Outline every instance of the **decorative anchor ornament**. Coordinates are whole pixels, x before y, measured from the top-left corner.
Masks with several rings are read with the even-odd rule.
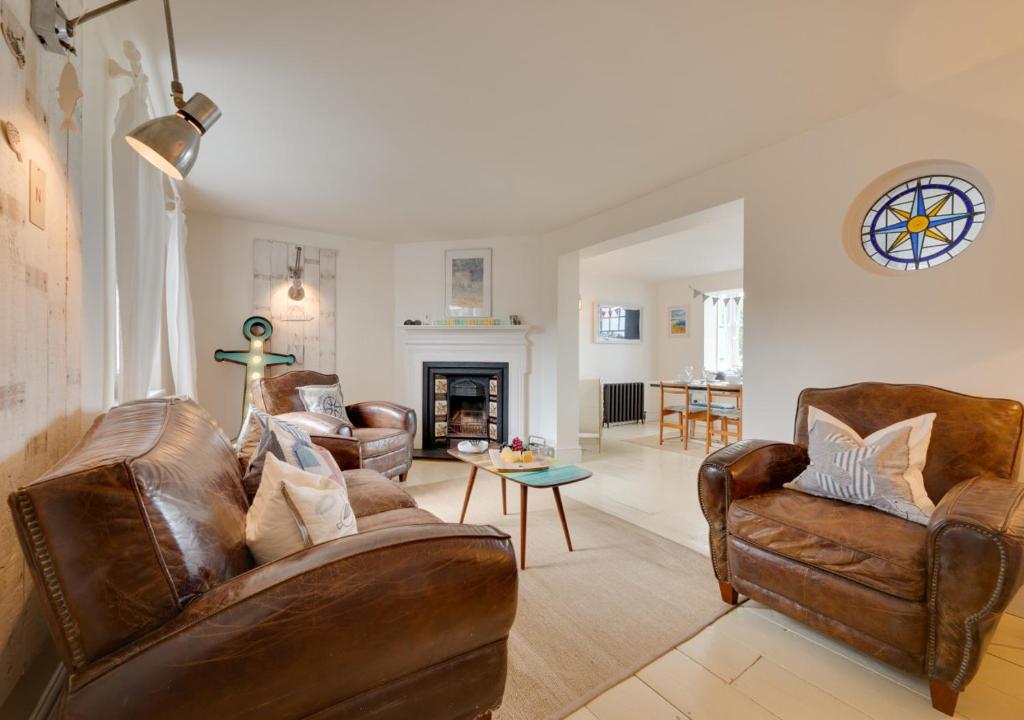
[[[245,321],[242,328],[243,335],[250,343],[249,351],[226,351],[218,349],[214,354],[215,360],[219,362],[229,362],[246,366],[246,373],[243,398],[243,424],[248,417],[252,404],[252,382],[263,378],[267,368],[276,365],[293,365],[297,359],[291,354],[279,354],[266,352],[266,345],[273,333],[273,326],[269,320],[260,316],[252,316]]]

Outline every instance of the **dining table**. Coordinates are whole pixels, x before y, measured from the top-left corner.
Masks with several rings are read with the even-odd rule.
[[[742,383],[722,381],[714,381],[694,380],[690,381],[672,380],[663,380],[659,381],[651,381],[650,386],[657,389],[663,385],[670,388],[682,390],[689,388],[690,390],[703,391],[710,389],[716,392],[723,392],[742,393],[743,387]]]
[[[730,438],[742,439],[742,410],[743,388],[742,382],[735,382],[700,379],[693,380],[667,380],[651,381],[650,386],[661,390],[661,406],[659,410],[659,444],[664,444],[664,428],[679,429],[685,448],[689,446],[689,439],[694,430],[694,420],[699,421],[703,419],[706,424],[705,451],[710,452],[712,437],[712,416],[716,415],[721,417],[721,412],[716,414],[714,409],[717,405],[708,403],[706,414],[695,416],[692,413],[690,394],[703,392],[719,396],[723,395],[735,397],[735,411],[729,418],[721,418],[721,427],[720,434],[723,442],[727,444]],[[670,393],[677,394],[684,393],[686,398],[684,406],[681,410],[676,408],[666,408],[665,397]],[[666,415],[678,414],[680,418],[678,423],[666,422]],[[731,435],[732,425],[735,425],[735,433]]]

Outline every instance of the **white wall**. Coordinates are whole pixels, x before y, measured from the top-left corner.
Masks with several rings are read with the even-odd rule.
[[[836,385],[865,380],[930,383],[969,393],[1024,399],[1024,285],[1019,279],[1024,253],[1020,237],[1024,208],[1017,200],[1024,191],[1018,160],[1024,155],[1024,95],[1005,92],[1024,76],[1024,55],[1019,53],[918,92],[903,95],[543,236],[542,247],[554,257],[739,198],[745,201],[744,283],[746,300],[745,373],[745,423],[749,436],[790,439],[796,397],[802,387]],[[936,269],[895,276],[868,272],[850,257],[843,242],[844,228],[860,221],[867,206],[854,202],[865,188],[896,167],[933,158],[957,160],[972,167],[990,183],[990,215],[976,244],[955,260]],[[555,413],[573,413],[576,406],[560,390],[577,379],[558,375]],[[539,357],[537,363],[556,362],[555,356]]]
[[[392,329],[394,325],[392,267],[393,245],[198,213],[189,213],[188,261],[193,304],[195,312],[199,402],[218,420],[229,435],[236,432],[240,422],[244,372],[238,365],[213,361],[214,350],[247,349],[241,330],[242,322],[253,314],[253,239],[260,238],[293,242],[337,249],[337,370],[347,402],[372,399],[389,400],[393,398]]]
[[[400,325],[405,319],[434,320],[444,319],[444,300],[445,276],[444,255],[446,250],[481,249],[492,248],[492,311],[495,318],[507,319],[510,314],[519,314],[525,323],[533,324],[544,310],[538,302],[539,277],[535,268],[539,258],[537,240],[530,238],[493,238],[480,240],[441,242],[425,242],[397,244],[394,251],[394,304],[396,321]]]
[[[495,317],[507,320],[509,314],[518,314],[524,323],[530,326],[529,340],[531,344],[526,382],[526,428],[510,428],[511,434],[539,434],[549,438],[555,437],[554,416],[544,417],[541,412],[544,386],[533,359],[537,350],[554,331],[556,316],[553,305],[544,304],[545,294],[542,290],[545,268],[541,266],[542,255],[537,240],[532,238],[491,238],[465,241],[404,243],[394,246],[394,314],[396,327],[394,333],[396,383],[402,383],[405,376],[403,336],[399,327],[406,319],[431,320],[444,319],[444,300],[445,278],[444,255],[446,250],[492,248],[492,312]]]
[[[658,283],[656,287],[657,308],[659,315],[655,349],[656,353],[654,360],[655,374],[658,379],[677,379],[687,366],[692,366],[698,376],[702,372],[704,365],[704,310],[702,301],[693,298],[693,289],[710,292],[743,288],[743,270],[736,270],[728,272],[686,277]],[[668,307],[688,306],[688,334],[682,337],[668,335]]]
[[[658,313],[656,290],[654,283],[638,279],[610,277],[589,272],[587,260],[580,263],[580,294],[582,298],[582,308],[580,312],[579,335],[580,350],[579,365],[581,377],[599,377],[606,382],[646,381],[654,377],[654,359],[656,354]],[[641,343],[594,343],[594,319],[595,305],[601,303],[618,303],[641,308]]]

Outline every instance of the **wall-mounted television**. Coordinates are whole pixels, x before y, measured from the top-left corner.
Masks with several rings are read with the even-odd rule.
[[[599,343],[641,343],[642,308],[618,303],[595,303],[594,322],[594,342]]]

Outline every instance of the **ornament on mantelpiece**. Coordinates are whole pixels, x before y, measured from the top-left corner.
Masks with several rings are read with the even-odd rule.
[[[73,64],[67,61],[61,74],[58,86],[58,103],[64,115],[64,119],[60,127],[61,130],[67,130],[77,134],[78,128],[74,121],[75,112],[78,102],[83,96],[77,72]]]

